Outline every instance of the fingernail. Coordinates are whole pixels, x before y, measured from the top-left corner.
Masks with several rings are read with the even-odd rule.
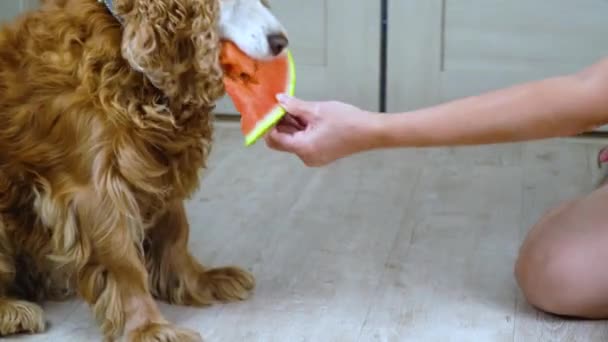
[[[276,95],[276,99],[278,100],[280,104],[287,104],[285,103],[289,100],[289,96],[285,94],[281,93]]]

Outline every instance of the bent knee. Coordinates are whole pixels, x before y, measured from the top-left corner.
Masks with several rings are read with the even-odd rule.
[[[586,250],[589,247],[579,241],[570,239],[568,234],[563,234],[564,230],[557,226],[562,222],[561,213],[553,213],[543,219],[540,224],[534,227],[532,232],[522,246],[515,267],[515,277],[526,299],[530,304],[543,311],[554,314],[568,316],[592,316],[596,314],[594,306],[597,305],[597,299],[608,299],[608,293],[603,293],[598,283],[602,281],[597,274],[598,270],[591,267]]]
[[[554,243],[542,241],[531,241],[523,245],[515,266],[515,276],[525,298],[532,306],[551,314],[592,318],[606,314],[603,309],[599,313],[597,307],[598,299],[607,299],[606,293],[601,293],[598,289],[596,276],[594,271],[586,266],[584,252],[577,246],[564,243]]]
[[[569,309],[563,294],[567,293],[573,279],[570,279],[571,275],[568,264],[563,256],[553,251],[534,249],[534,246],[526,246],[520,253],[515,265],[515,276],[523,294],[527,301],[532,305],[544,311],[556,314],[565,314]]]

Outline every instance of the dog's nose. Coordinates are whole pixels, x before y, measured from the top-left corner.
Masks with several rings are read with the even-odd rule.
[[[267,37],[271,52],[276,56],[280,54],[288,46],[289,42],[287,38],[284,34],[272,34]]]

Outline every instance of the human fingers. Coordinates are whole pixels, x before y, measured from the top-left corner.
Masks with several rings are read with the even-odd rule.
[[[295,153],[299,150],[298,143],[297,135],[301,133],[300,131],[285,131],[281,128],[277,126],[268,133],[265,137],[266,142],[268,146],[273,149],[285,152]]]
[[[302,120],[299,120],[295,117],[289,114],[287,114],[274,126],[280,126],[285,127],[289,126],[296,130],[305,130],[307,126]]]
[[[306,133],[299,131],[293,134],[280,132],[276,127],[264,137],[268,147],[275,150],[295,154],[307,167],[320,167],[328,164],[328,160],[323,160],[315,150],[309,142],[304,138]]]
[[[294,124],[296,125],[286,122],[279,122],[275,127],[275,129],[279,131],[281,133],[289,134],[293,134],[304,129],[299,126],[300,125]]]
[[[280,143],[281,139],[276,137],[280,134],[288,134],[290,133],[282,132],[281,129],[276,126],[275,127],[264,135],[264,139],[266,143],[267,147],[274,150],[284,152],[288,152],[282,144]]]
[[[282,139],[277,137],[282,134],[290,134],[290,133],[283,131],[283,129],[277,125],[268,132],[267,133],[264,137],[267,146],[271,149],[283,152],[288,152],[285,148],[281,143]]]
[[[273,150],[284,152],[288,152],[283,149],[282,149],[280,145],[278,145],[276,141],[272,135],[270,131],[269,133],[264,136],[264,139],[266,143],[267,147],[268,147]]]
[[[304,121],[305,123],[310,122],[313,118],[314,107],[314,103],[309,102],[301,100],[297,98],[289,96],[285,94],[278,94],[277,99],[279,103],[291,116]]]

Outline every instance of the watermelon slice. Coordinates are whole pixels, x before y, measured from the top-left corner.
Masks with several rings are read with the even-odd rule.
[[[293,58],[290,51],[286,51],[283,55],[271,60],[256,60],[243,53],[233,42],[223,40],[220,60],[224,73],[224,82],[227,93],[241,117],[241,130],[245,138],[245,147],[253,144],[271,128],[279,122],[286,112],[279,104],[275,97],[278,93],[284,93],[293,96],[295,89],[295,68]]]

